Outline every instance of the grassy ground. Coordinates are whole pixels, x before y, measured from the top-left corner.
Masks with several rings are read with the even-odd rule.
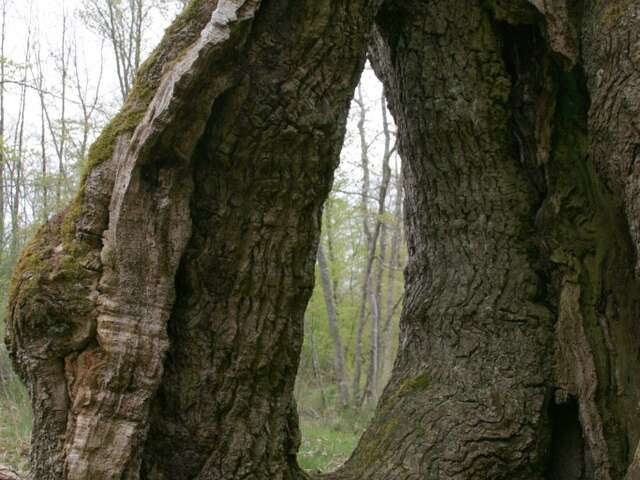
[[[304,415],[300,417],[300,425],[302,433],[302,442],[298,457],[300,466],[306,470],[316,472],[329,472],[335,470],[347,460],[355,448],[366,423],[369,415],[350,413],[324,415],[315,418]]]
[[[330,390],[322,403],[314,392],[299,399],[300,407],[300,425],[302,433],[302,442],[298,457],[301,467],[309,471],[318,472],[327,472],[335,470],[348,459],[358,443],[360,436],[371,416],[372,410],[360,412],[349,411],[339,412],[334,408],[326,407],[325,401],[330,405],[335,405],[335,399]],[[8,465],[23,473],[27,471],[31,423],[31,414],[27,392],[10,368],[4,346],[0,343],[0,464]]]
[[[27,467],[31,425],[31,414],[27,392],[14,374],[10,370],[3,345],[0,349],[0,464],[10,465],[20,472],[25,472]]]
[[[299,378],[296,387],[296,395],[300,417],[300,427],[302,434],[302,441],[298,456],[298,460],[301,467],[309,471],[331,472],[335,470],[345,462],[350,457],[358,442],[361,435],[373,414],[373,406],[359,411],[338,409],[337,391],[334,385],[329,385],[321,389]]]

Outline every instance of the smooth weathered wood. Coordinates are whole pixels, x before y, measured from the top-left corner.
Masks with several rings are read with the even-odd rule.
[[[12,469],[4,465],[0,465],[0,480],[21,480],[20,476]]]

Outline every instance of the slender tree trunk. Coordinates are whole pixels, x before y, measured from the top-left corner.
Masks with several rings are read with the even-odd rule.
[[[390,160],[395,148],[392,144],[391,135],[388,122],[386,100],[383,93],[381,100],[381,106],[383,122],[383,132],[385,143],[382,161],[381,183],[378,194],[378,207],[375,228],[379,242],[375,280],[375,291],[371,293],[372,313],[372,322],[370,356],[367,384],[363,398],[375,400],[378,394],[381,366],[381,338],[383,309],[382,296],[382,286],[387,247],[387,227],[385,219],[387,194],[391,177]]]
[[[80,69],[78,64],[77,47],[77,42],[74,38],[73,51],[75,86],[77,96],[82,112],[82,136],[78,150],[78,159],[82,162],[86,160],[89,139],[89,135],[93,127],[92,122],[100,100],[101,89],[104,71],[104,62],[102,48],[100,56],[99,71],[95,87],[95,91],[92,99],[89,98],[89,92],[88,79],[83,87],[80,75]]]
[[[0,260],[3,259],[5,246],[5,175],[6,150],[5,129],[5,79],[6,81],[5,66],[6,61],[5,52],[6,28],[7,6],[7,0],[2,0],[2,24],[0,34]]]
[[[24,150],[24,131],[26,112],[27,82],[27,74],[30,62],[31,48],[31,32],[30,27],[27,35],[25,56],[24,73],[23,77],[19,103],[19,109],[14,142],[15,157],[13,181],[13,198],[11,208],[11,220],[12,224],[10,248],[10,257],[14,262],[19,253],[21,241],[20,218],[23,186]]]
[[[60,68],[61,66],[60,76],[61,88],[60,133],[58,145],[58,178],[56,184],[56,207],[61,209],[62,203],[62,196],[63,182],[67,183],[64,163],[66,151],[67,123],[66,115],[67,101],[67,88],[68,66],[69,53],[67,47],[67,22],[68,20],[66,10],[63,14],[63,23],[61,35],[60,58]]]
[[[366,108],[361,86],[359,84],[355,101],[359,108],[358,129],[361,157],[361,166],[363,177],[361,188],[361,200],[360,205],[363,228],[365,247],[367,258],[366,266],[362,278],[362,283],[360,289],[360,299],[354,354],[354,372],[352,390],[354,404],[359,405],[361,400],[360,389],[363,360],[362,349],[363,340],[367,317],[367,304],[369,300],[372,265],[369,261],[370,251],[375,244],[370,226],[368,200],[370,193],[370,172],[368,151],[369,147],[366,134]]]
[[[324,250],[322,242],[319,243],[317,259],[320,272],[323,294],[327,311],[329,330],[332,340],[334,348],[334,368],[342,407],[347,407],[349,403],[348,381],[345,368],[344,350],[340,334],[337,310],[335,303],[335,297],[333,292],[332,281],[328,262]]]
[[[350,100],[363,66],[367,40],[376,10],[374,1],[330,0],[261,2],[257,0],[211,1],[193,2],[172,27],[150,62],[145,65],[125,106],[91,149],[88,174],[73,206],[44,226],[26,251],[14,276],[8,324],[8,346],[16,367],[30,388],[35,417],[32,447],[32,475],[40,480],[117,479],[303,479],[295,458],[299,439],[293,391],[302,340],[303,315],[313,284],[322,206],[329,192],[343,139]]]
[[[122,36],[123,32],[121,31],[123,27],[115,9],[114,0],[106,0],[106,13],[102,8],[99,2],[93,1],[98,13],[102,18],[98,21],[102,23],[101,27],[104,28],[108,40],[111,44],[115,59],[117,73],[122,101],[126,101],[130,91],[131,85],[127,63],[126,50],[124,43],[125,39]]]
[[[45,112],[44,97],[41,93],[40,97],[41,107],[41,121],[40,136],[41,158],[42,200],[42,219],[44,222],[48,218],[49,212],[49,208],[47,166],[46,136],[45,121]]]
[[[333,202],[331,198],[329,198],[325,205],[324,212],[323,231],[325,232],[327,240],[327,256],[329,264],[334,265],[336,264],[335,242],[333,228]],[[332,284],[333,300],[336,307],[339,305],[339,299],[338,292],[339,284],[337,275],[332,275]]]
[[[49,215],[49,188],[47,174],[47,155],[46,122],[48,113],[45,101],[45,90],[43,64],[41,55],[42,51],[42,47],[39,43],[35,56],[35,69],[32,68],[32,75],[35,86],[36,84],[40,105],[40,143],[41,183],[42,199],[40,215],[40,221],[45,222]]]
[[[393,227],[393,231],[391,240],[389,268],[387,275],[386,305],[384,323],[382,334],[381,354],[383,365],[381,371],[381,377],[386,380],[391,371],[393,359],[393,320],[396,308],[396,275],[400,268],[400,257],[402,237],[402,228],[401,223],[403,194],[402,177],[396,165],[395,180],[395,194],[394,217],[397,223]]]
[[[131,17],[136,20],[131,23],[135,25],[135,35],[131,36],[134,43],[134,56],[133,73],[137,72],[140,67],[141,61],[143,34],[144,15],[143,0],[134,0],[132,11],[136,13]]]
[[[315,321],[312,319],[310,322],[310,329],[309,340],[312,357],[312,364],[313,374],[316,381],[317,386],[320,392],[322,408],[322,410],[326,410],[327,404],[322,377],[320,371],[320,362],[315,340]]]

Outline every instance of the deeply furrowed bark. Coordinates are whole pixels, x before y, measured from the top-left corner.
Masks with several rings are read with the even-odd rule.
[[[636,2],[626,1],[607,3],[585,0],[582,27],[584,67],[587,86],[591,100],[588,122],[590,138],[588,153],[610,196],[609,209],[617,211],[622,204],[628,225],[622,220],[617,221],[621,225],[615,239],[616,255],[611,262],[609,255],[598,263],[594,280],[602,279],[601,294],[594,299],[598,302],[594,313],[604,330],[595,349],[598,377],[601,382],[598,398],[608,436],[608,447],[613,453],[612,463],[615,474],[619,476],[628,462],[624,461],[637,450],[634,463],[629,469],[627,480],[640,478],[640,420],[637,413],[640,408],[640,372],[637,366],[640,359],[640,322],[639,278],[640,274],[640,157],[640,6]],[[611,250],[612,244],[610,233],[601,230],[603,249]],[[635,254],[635,279],[629,271]],[[624,292],[634,292],[631,300]],[[630,248],[626,232],[630,230]]]
[[[172,343],[161,388],[156,402],[145,453],[144,471],[149,478],[252,479],[286,479],[300,477],[295,457],[299,440],[293,390],[302,340],[303,314],[312,289],[322,204],[327,197],[342,142],[349,102],[364,61],[363,53],[372,22],[374,1],[308,1],[270,3],[260,11],[242,70],[246,73],[237,86],[216,104],[196,168],[198,173],[192,208],[194,231],[177,278],[179,297],[168,325]]]
[[[138,84],[123,111],[95,145],[84,189],[73,208],[44,227],[26,251],[15,277],[8,326],[8,346],[19,372],[29,386],[35,413],[32,453],[33,475],[39,479],[158,479],[173,478],[224,479],[239,478],[290,479],[302,476],[295,459],[298,437],[293,388],[302,337],[303,312],[313,285],[313,270],[322,204],[328,194],[344,131],[350,97],[363,65],[365,46],[375,10],[373,1],[328,1],[280,2],[196,0],[175,24],[138,79]]]
[[[602,164],[629,161],[629,143],[636,141],[628,123],[610,122],[617,113],[610,86],[600,94],[588,80],[590,62],[586,62],[586,79],[579,56],[581,18],[586,33],[585,52],[604,46],[605,27],[593,35],[595,9],[561,1],[543,2],[493,2],[387,2],[379,17],[373,64],[385,83],[400,132],[400,149],[405,162],[409,259],[399,356],[374,420],[348,464],[329,479],[500,479],[622,479],[631,461],[640,432],[638,421],[638,328],[639,288],[632,269],[633,248],[626,221],[636,199],[629,196],[630,181],[616,191]],[[613,12],[619,29],[616,66],[608,74],[619,80],[632,74],[625,51],[633,51],[631,28],[636,23],[635,8],[626,4],[628,20]],[[633,81],[622,94],[628,103],[638,109],[637,89]],[[590,104],[593,95],[609,99]],[[597,132],[589,143],[589,131]]]
[[[539,437],[545,426],[544,412],[550,368],[543,360],[550,355],[551,311],[538,300],[539,279],[529,254],[534,247],[531,235],[537,193],[522,171],[511,141],[509,112],[510,78],[503,58],[501,40],[489,13],[477,2],[448,1],[404,2],[380,14],[379,34],[374,56],[376,69],[383,78],[399,129],[399,150],[405,163],[406,217],[409,252],[400,349],[392,376],[373,422],[350,461],[334,478],[406,479],[433,478],[543,478],[543,454]]]

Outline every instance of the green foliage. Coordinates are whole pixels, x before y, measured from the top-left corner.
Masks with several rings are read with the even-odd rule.
[[[311,471],[333,471],[348,459],[354,449],[372,414],[376,398],[371,399],[363,405],[352,400],[352,405],[345,409],[340,400],[334,363],[335,352],[319,270],[316,268],[316,285],[306,312],[305,323],[305,339],[296,387],[296,396],[302,433],[302,441],[299,458],[302,467]],[[363,213],[359,197],[339,192],[359,191],[360,186],[348,186],[354,175],[343,167],[338,172],[333,191],[326,205],[323,221],[322,241],[328,261],[338,317],[338,327],[344,350],[345,366],[350,388],[354,369],[354,355],[364,273],[366,268],[368,246],[363,230]],[[390,248],[391,236],[402,220],[388,210],[379,217],[371,207],[369,222],[381,221],[388,229],[386,256],[382,278],[382,317],[386,318],[387,311],[386,296],[389,291]],[[364,378],[371,359],[371,305],[367,305],[367,323],[363,340],[363,362]],[[386,355],[393,358],[397,347],[397,327],[399,308],[393,314],[391,345]],[[403,277],[401,269],[397,267],[393,288],[394,293],[393,304],[397,303],[403,292]],[[427,387],[427,377],[418,377],[406,384],[406,393]],[[399,265],[404,265],[406,256],[403,242],[401,242]],[[389,372],[384,372],[380,384],[385,385]],[[379,261],[374,266],[373,282]],[[390,197],[397,194],[392,187]],[[386,204],[393,205],[391,197]]]

